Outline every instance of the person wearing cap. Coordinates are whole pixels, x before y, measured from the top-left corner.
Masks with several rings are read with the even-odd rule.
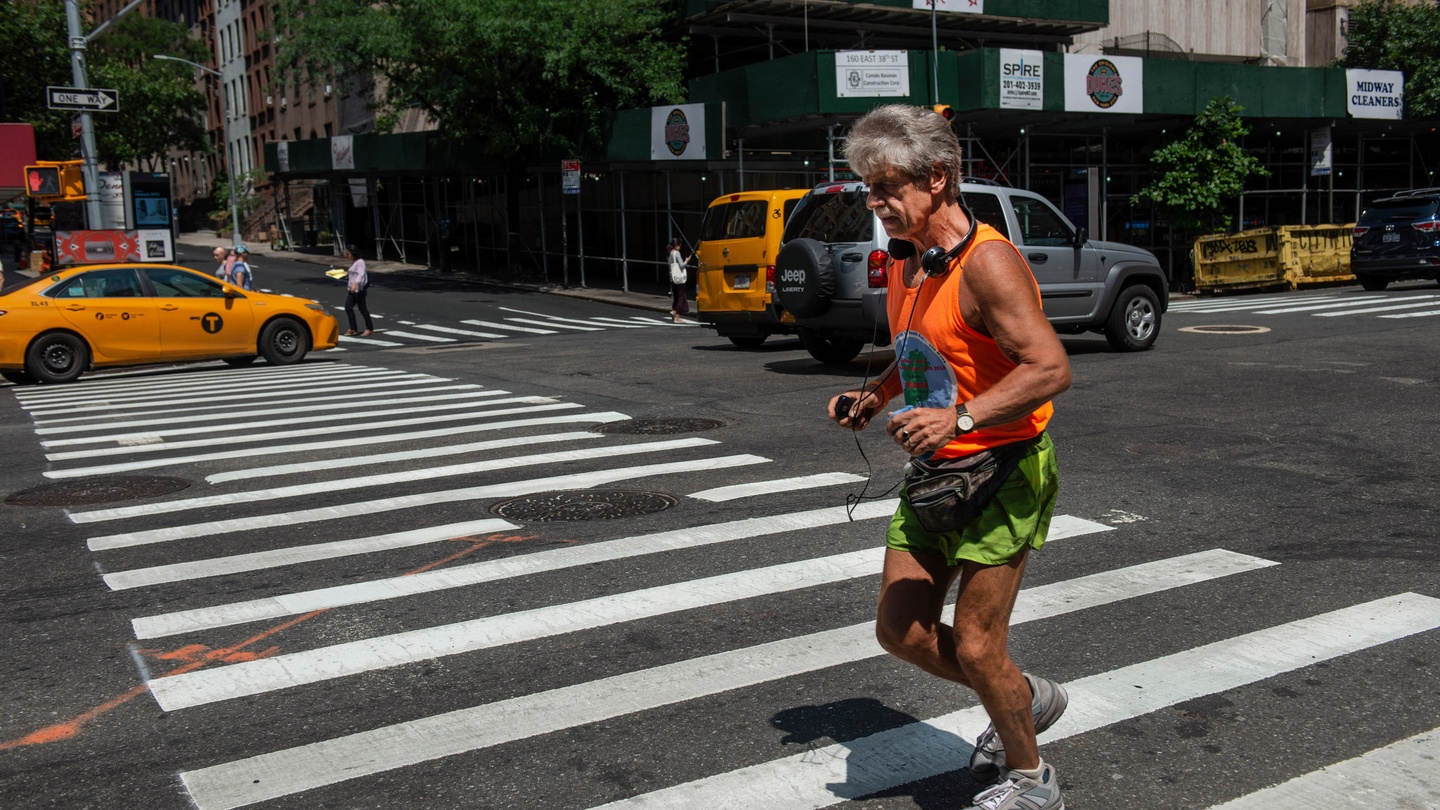
[[[248,262],[249,250],[242,245],[234,248],[235,260],[230,269],[230,283],[244,290],[253,290],[252,281],[252,272]]]
[[[374,331],[372,319],[368,309],[367,296],[369,281],[365,261],[361,258],[357,247],[352,244],[346,247],[347,256],[353,261],[346,272],[347,280],[347,295],[344,307],[349,324],[349,330],[343,334],[349,336],[371,336]],[[355,313],[357,307],[363,316],[365,323],[365,331],[357,333],[357,324]]]

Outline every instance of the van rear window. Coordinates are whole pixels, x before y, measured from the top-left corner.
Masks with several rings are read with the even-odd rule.
[[[702,240],[709,241],[763,237],[765,233],[767,202],[762,200],[750,200],[710,206],[702,221]]]
[[[873,237],[873,215],[865,205],[866,195],[862,192],[841,192],[828,194],[811,193],[803,199],[785,230],[784,242],[799,238],[808,238],[826,242],[869,242]]]

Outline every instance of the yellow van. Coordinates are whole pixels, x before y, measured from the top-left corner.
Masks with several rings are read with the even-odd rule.
[[[703,219],[701,239],[697,247],[697,319],[741,348],[758,348],[770,334],[793,334],[793,322],[784,321],[773,303],[775,274],[774,264],[784,227],[796,205],[809,189],[745,191],[724,195],[711,202]]]

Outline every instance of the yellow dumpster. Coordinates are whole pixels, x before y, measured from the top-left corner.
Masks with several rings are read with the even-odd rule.
[[[1349,258],[1354,225],[1285,226],[1244,231],[1236,234],[1219,234],[1200,237],[1194,244],[1196,290],[1210,292],[1285,285],[1292,289],[1307,285],[1353,281]]]

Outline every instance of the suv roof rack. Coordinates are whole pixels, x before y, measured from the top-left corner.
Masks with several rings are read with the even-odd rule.
[[[1414,197],[1419,196],[1440,195],[1440,187],[1428,187],[1424,188],[1411,189],[1394,193],[1389,199]]]

